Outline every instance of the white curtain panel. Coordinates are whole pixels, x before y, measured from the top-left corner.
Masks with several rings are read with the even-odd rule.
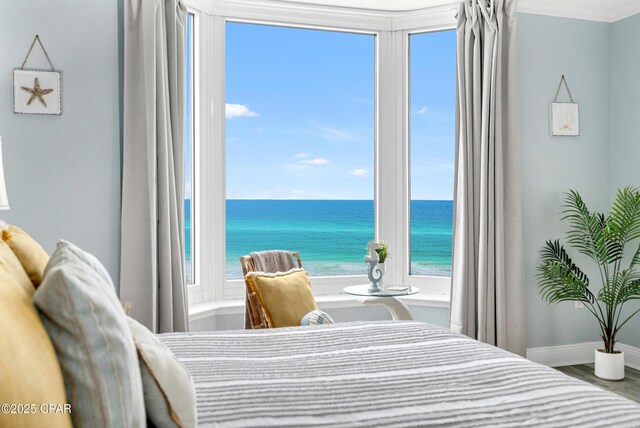
[[[186,11],[178,0],[125,0],[124,13],[125,42],[124,83],[124,125],[120,295],[122,302],[131,302],[130,315],[155,332],[186,331],[188,326],[186,290],[183,253],[184,140],[185,50],[185,29]]]
[[[516,45],[516,0],[465,0],[459,6],[457,32],[457,103],[456,164],[452,284],[450,329],[524,356],[526,348],[524,325],[524,287],[523,282],[521,191],[517,106]]]

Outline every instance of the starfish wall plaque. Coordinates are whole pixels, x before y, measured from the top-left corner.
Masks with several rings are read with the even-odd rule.
[[[39,78],[36,77],[34,80],[34,87],[32,88],[21,86],[21,89],[31,94],[31,96],[26,105],[30,105],[36,99],[45,107],[47,107],[47,104],[44,98],[45,95],[52,93],[55,89],[41,89]]]
[[[56,70],[38,34],[36,34],[27,53],[21,66],[13,70],[13,91],[14,113],[29,114],[61,115],[61,72]],[[40,70],[30,70],[25,68],[32,51],[36,44],[41,48],[50,66],[50,71]]]
[[[61,73],[58,71],[49,71],[14,69],[14,112],[24,114],[33,114],[56,115],[61,114]]]

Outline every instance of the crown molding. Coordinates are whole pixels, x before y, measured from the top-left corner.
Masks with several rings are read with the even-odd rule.
[[[231,16],[242,19],[265,21],[279,21],[284,18],[293,23],[303,24],[307,21],[313,21],[316,25],[321,22],[328,27],[341,27],[347,19],[351,27],[365,30],[408,30],[424,28],[425,17],[430,24],[437,21],[436,27],[455,24],[455,13],[460,0],[425,0],[424,4],[428,6],[421,9],[400,11],[368,9],[320,4],[314,4],[312,0],[297,1],[267,0],[183,0],[189,7],[212,15]],[[519,0],[517,12],[567,18],[612,23],[640,13],[640,0]]]
[[[430,30],[449,29],[456,26],[456,16],[458,8],[458,1],[454,0],[442,0],[440,5],[416,11],[395,12],[391,15],[392,31],[401,30]]]
[[[619,0],[616,8],[612,10],[612,17],[614,22],[627,18],[640,13],[640,1],[636,0]]]
[[[231,17],[235,20],[251,22],[285,22],[302,26],[312,26],[318,28],[344,28],[347,22],[350,29],[362,30],[363,32],[391,30],[392,22],[388,12],[373,10],[329,6],[274,0],[182,0],[187,6],[210,15],[217,15],[225,17]]]
[[[587,20],[601,22],[612,23],[636,14],[640,12],[640,2],[637,0],[610,0],[606,1],[600,0],[520,0],[518,6],[518,12],[558,17]]]

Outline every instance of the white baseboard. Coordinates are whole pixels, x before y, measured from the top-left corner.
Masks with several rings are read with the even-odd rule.
[[[581,364],[585,364],[594,363],[594,350],[602,347],[602,342],[586,342],[582,343],[556,346],[530,348],[527,349],[526,357],[532,361],[548,366],[553,367]],[[640,370],[640,348],[620,343],[615,347],[625,353],[625,365],[632,368]]]
[[[594,349],[602,345],[598,342],[586,342],[584,343],[555,346],[532,348],[527,349],[526,357],[533,361],[547,366],[554,367],[579,364],[594,363]]]
[[[625,353],[625,365],[635,369],[640,370],[640,348],[620,343],[617,346],[617,348]]]

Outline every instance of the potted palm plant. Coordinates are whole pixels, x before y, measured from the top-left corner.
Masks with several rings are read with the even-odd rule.
[[[595,351],[595,375],[603,379],[616,380],[624,378],[624,353],[615,349],[619,331],[640,309],[622,315],[623,306],[629,301],[640,299],[640,246],[637,241],[640,236],[640,190],[630,187],[618,190],[609,215],[589,210],[578,192],[572,190],[566,194],[563,220],[568,220],[570,228],[566,238],[568,244],[578,252],[587,256],[596,263],[600,276],[601,286],[598,291],[590,287],[590,279],[572,260],[559,240],[547,241],[541,252],[542,262],[538,267],[537,279],[542,297],[548,302],[575,301],[581,302],[597,318],[604,347]],[[627,248],[633,251],[625,258]]]

